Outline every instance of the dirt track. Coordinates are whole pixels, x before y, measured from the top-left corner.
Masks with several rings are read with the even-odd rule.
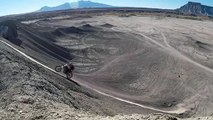
[[[206,104],[209,107],[201,107],[200,104],[204,105],[210,95],[207,91],[211,89],[209,82],[211,82],[213,77],[212,63],[212,54],[211,50],[213,43],[211,40],[212,35],[207,33],[209,29],[211,32],[211,22],[205,21],[203,22],[169,18],[158,19],[154,17],[132,17],[126,18],[100,17],[95,19],[100,19],[107,23],[117,26],[111,29],[118,32],[125,32],[131,36],[137,37],[136,41],[140,40],[143,44],[140,49],[119,56],[107,63],[99,70],[87,75],[83,78],[91,79],[91,83],[101,87],[99,89],[105,88],[105,91],[124,98],[148,105],[152,104],[157,107],[163,106],[170,109],[169,105],[172,109],[184,108],[193,113],[200,114],[206,114],[211,113],[210,103]],[[194,40],[194,42],[199,41],[204,44],[211,47],[209,52],[203,52],[199,46],[194,46],[194,43],[186,38],[185,37],[191,36]],[[141,78],[130,77],[129,81],[124,80],[128,78],[122,77],[128,74],[135,76],[139,74],[140,68],[146,70],[141,71]],[[150,67],[147,65],[155,63],[155,69],[158,70],[151,74]],[[195,51],[193,54],[189,51],[183,51],[182,46],[184,46],[186,50],[193,46]],[[201,60],[201,57],[198,52],[202,53],[202,56],[209,56],[209,59]],[[177,45],[182,41],[191,43],[186,46],[185,44]],[[161,98],[158,102],[151,98],[155,93],[156,99]],[[156,105],[156,103],[160,103],[165,100],[164,105]],[[164,98],[162,96],[161,90],[165,91]],[[154,34],[158,35],[157,39],[151,35]],[[198,29],[203,23],[205,27]],[[204,39],[196,39],[197,35],[199,38],[204,37]],[[149,51],[144,53],[144,48]],[[131,49],[131,46],[127,46],[127,49]],[[181,27],[179,24],[181,24],[186,27]],[[191,25],[191,27],[187,27],[187,24]],[[196,28],[196,30],[191,30],[191,28]],[[205,112],[201,109],[206,109],[206,112]],[[183,35],[182,31],[186,31]],[[129,66],[125,68],[126,64]],[[137,69],[135,73],[130,71],[135,71]],[[187,32],[191,32],[189,35]],[[148,90],[150,92],[144,92]],[[170,98],[172,94],[173,98]],[[156,101],[153,103],[150,101]]]

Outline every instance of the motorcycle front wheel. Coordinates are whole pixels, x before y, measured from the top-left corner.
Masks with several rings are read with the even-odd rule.
[[[73,73],[70,73],[66,74],[67,78],[70,79],[73,77]]]

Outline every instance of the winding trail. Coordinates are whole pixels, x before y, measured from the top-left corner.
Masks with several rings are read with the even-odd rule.
[[[167,46],[165,46],[161,44],[155,40],[146,35],[139,31],[139,28],[136,30],[130,28],[129,29],[126,25],[125,30],[127,32],[133,33],[131,32],[133,31],[139,35],[140,35],[156,45],[162,48],[173,52],[180,57],[197,66],[210,72],[213,73],[213,69],[212,69],[197,62],[186,56],[177,50],[169,44],[165,35],[163,35],[165,34],[161,32],[161,34],[166,45]],[[118,31],[122,31],[121,29],[117,28],[113,28],[112,30]]]
[[[186,109],[181,107],[176,110],[170,110],[168,111],[155,108],[143,105],[138,103],[123,99],[124,98],[120,98],[109,94],[101,91],[97,89],[90,87],[88,84],[84,83],[81,82],[75,79],[73,79],[71,80],[79,84],[80,85],[92,90],[100,94],[117,100],[123,102],[133,105],[143,108],[156,111],[157,112],[167,113],[172,114],[182,114],[186,112],[187,111]],[[47,66],[39,62],[33,58],[29,56],[23,52],[19,50],[13,46],[6,42],[0,39],[0,42],[11,48],[15,51],[22,55],[26,58],[35,63],[49,70],[54,73],[66,78],[66,76],[60,73],[58,73],[54,70]]]
[[[191,59],[180,52],[170,45],[167,41],[167,39],[163,33],[161,33],[163,37],[164,41],[168,48],[170,48],[174,53],[175,51],[176,55],[178,55],[183,58],[189,62],[193,63],[195,65],[208,71],[213,73],[213,70],[212,69],[197,62]]]

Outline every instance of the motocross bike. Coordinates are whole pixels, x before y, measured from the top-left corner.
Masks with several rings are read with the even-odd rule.
[[[65,73],[65,72],[62,73],[66,74],[66,76],[69,80],[70,79],[73,77],[73,70],[69,70],[71,71]],[[61,72],[63,70],[64,70],[64,66],[62,65],[60,66],[56,66],[55,69],[56,72]]]

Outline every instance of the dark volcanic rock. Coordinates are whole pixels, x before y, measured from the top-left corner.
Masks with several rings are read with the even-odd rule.
[[[81,26],[82,29],[87,32],[91,32],[97,30],[98,30],[98,28],[93,26],[89,24],[84,24],[86,25]]]
[[[71,26],[73,27],[61,28],[56,29],[56,31],[60,31],[68,34],[71,33],[75,33],[79,34],[83,32],[83,30],[79,28],[75,27]]]
[[[196,15],[201,16],[199,15],[204,16],[213,16],[213,7],[203,5],[200,3],[192,2],[188,2],[187,4],[178,9],[178,11],[183,13],[186,14]]]
[[[85,25],[78,27],[70,26],[72,27],[59,28],[53,31],[52,34],[58,36],[62,36],[68,34],[77,34],[82,35],[88,32],[91,32],[97,30],[97,28],[93,26],[92,26],[89,24],[85,24]]]
[[[64,35],[62,31],[59,29],[57,29],[53,31],[52,34],[56,36],[63,36]]]
[[[115,26],[108,23],[104,23],[106,24],[101,25],[102,27],[111,28]]]

